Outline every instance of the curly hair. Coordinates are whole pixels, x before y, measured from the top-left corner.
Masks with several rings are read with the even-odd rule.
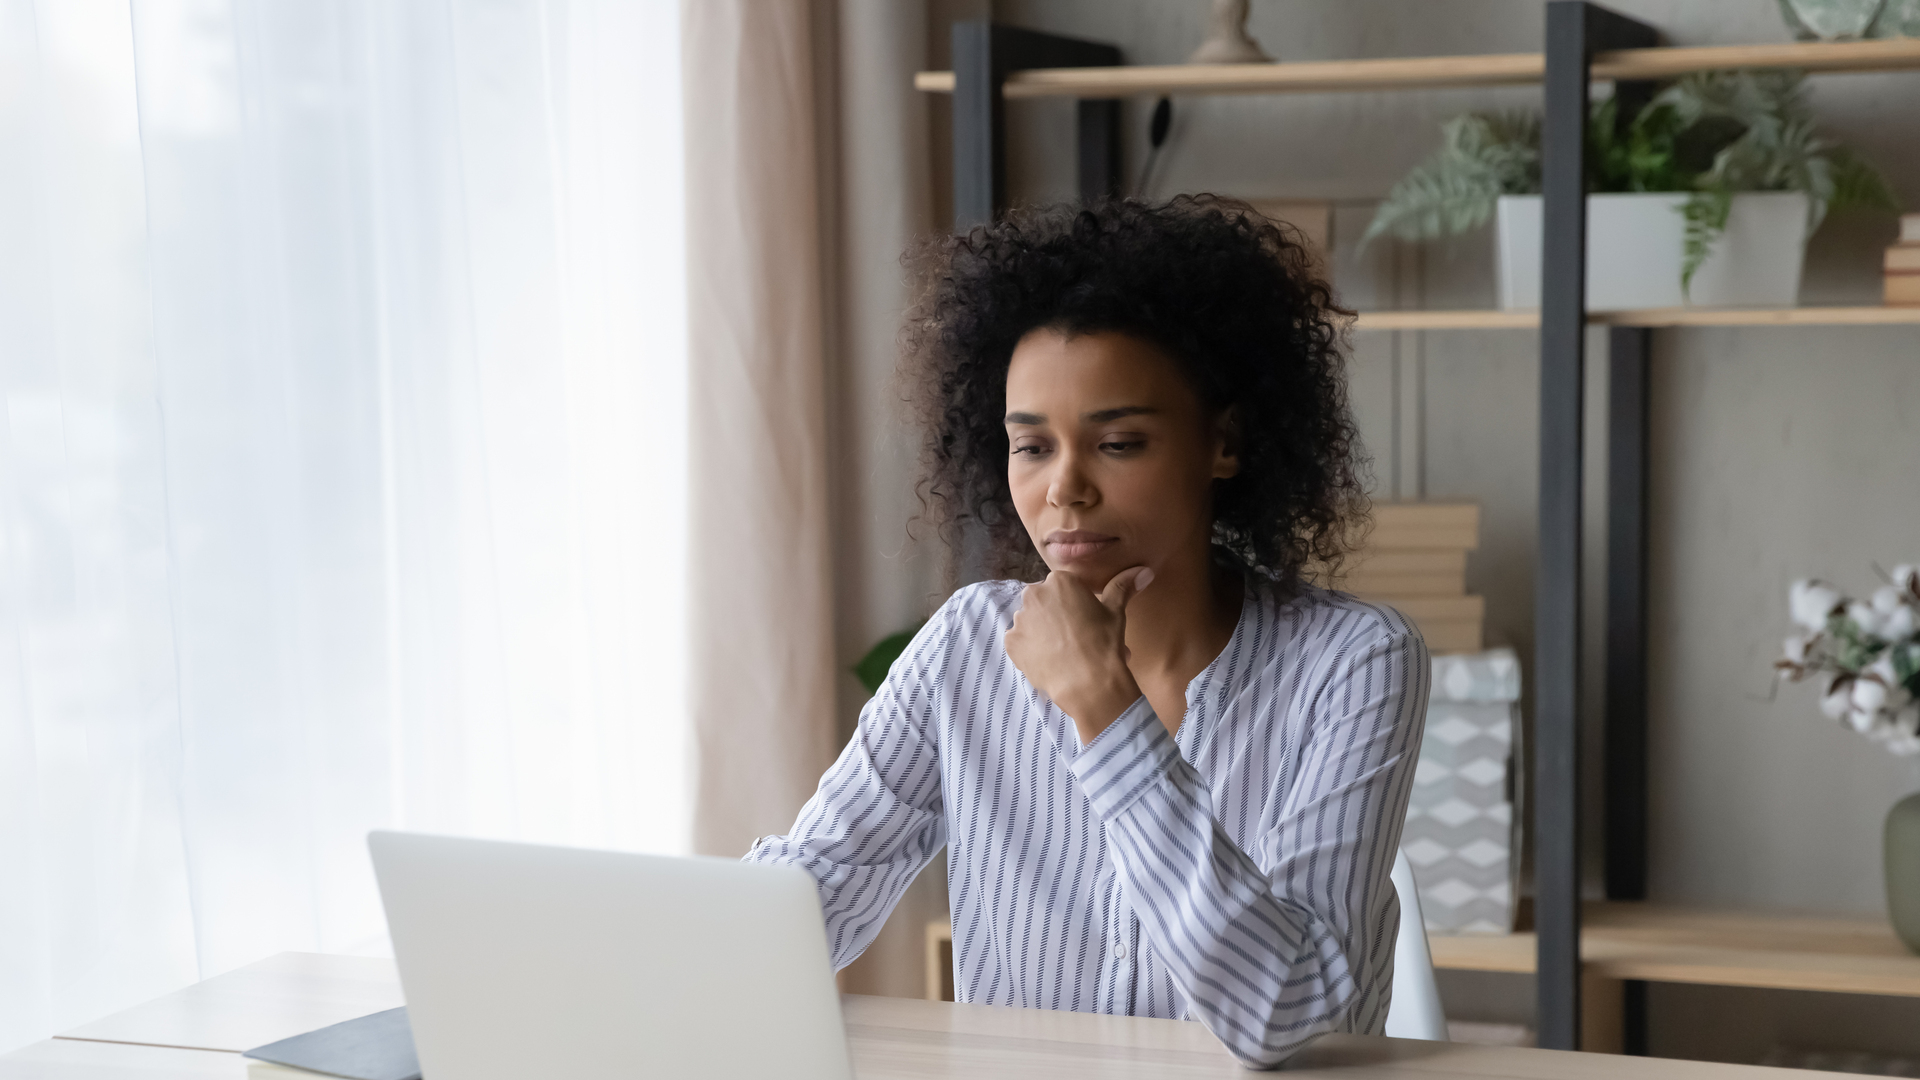
[[[1270,221],[1244,202],[1196,194],[1157,204],[1129,198],[1018,211],[961,235],[936,238],[908,256],[920,287],[902,330],[903,368],[909,399],[924,431],[921,512],[958,551],[967,531],[984,530],[988,573],[1033,581],[1045,567],[1016,514],[1006,473],[1010,444],[1004,428],[1006,378],[1015,345],[1030,330],[1049,326],[1069,335],[1115,331],[1149,341],[1174,359],[1207,410],[1236,409],[1238,475],[1214,482],[1214,555],[1258,591],[1285,599],[1309,576],[1335,573],[1369,510],[1361,481],[1364,461],[1347,400],[1343,347],[1351,312],[1337,307],[1297,229]]]

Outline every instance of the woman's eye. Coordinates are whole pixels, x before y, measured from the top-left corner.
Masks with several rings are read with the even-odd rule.
[[[1110,440],[1100,443],[1101,449],[1115,453],[1127,452],[1135,450],[1144,445],[1144,440]]]
[[[1038,456],[1045,451],[1045,447],[1041,445],[1026,445],[1012,447],[1012,454],[1016,456],[1023,454],[1028,454],[1032,456]]]

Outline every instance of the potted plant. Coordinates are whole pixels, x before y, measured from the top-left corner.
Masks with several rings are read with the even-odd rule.
[[[1789,593],[1790,615],[1801,631],[1784,639],[1784,656],[1774,666],[1793,682],[1818,676],[1822,689],[1820,709],[1829,719],[1839,721],[1898,755],[1920,754],[1920,567],[1905,565],[1894,568],[1889,582],[1865,601],[1851,599],[1819,580],[1794,582]],[[1920,953],[1920,792],[1898,801],[1888,815],[1884,836],[1885,876],[1890,916],[1896,933],[1914,953]]]
[[[1714,306],[1787,306],[1796,302],[1805,241],[1832,208],[1861,207],[1898,208],[1890,188],[1875,168],[1815,133],[1802,72],[1766,70],[1698,73],[1668,85],[1622,123],[1613,98],[1595,103],[1588,132],[1588,307],[1599,310],[1700,304]],[[1540,122],[1536,114],[1474,114],[1458,116],[1443,126],[1443,147],[1396,184],[1374,218],[1362,242],[1384,234],[1425,241],[1465,233],[1497,218],[1501,307],[1538,307],[1541,246]]]

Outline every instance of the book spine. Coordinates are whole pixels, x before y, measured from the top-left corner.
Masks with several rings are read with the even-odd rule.
[[[1920,306],[1920,273],[1887,274],[1884,280],[1884,303],[1889,306]]]
[[[1478,547],[1478,528],[1465,527],[1461,528],[1380,528],[1368,537],[1368,549],[1374,551],[1459,550],[1472,550]]]
[[[1478,621],[1441,621],[1416,623],[1430,652],[1435,655],[1459,653],[1472,653],[1482,651],[1484,642],[1482,624]]]
[[[1373,521],[1377,528],[1478,528],[1480,514],[1478,504],[1438,503],[1377,503],[1372,508]]]
[[[1347,577],[1342,587],[1345,591],[1361,596],[1394,597],[1462,596],[1466,594],[1465,574],[1381,574],[1357,573]]]

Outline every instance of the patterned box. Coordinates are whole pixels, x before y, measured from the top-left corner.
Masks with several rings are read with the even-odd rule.
[[[1432,700],[1465,703],[1509,703],[1518,701],[1520,694],[1520,669],[1516,654],[1508,647],[1473,653],[1433,657]]]
[[[1512,930],[1515,888],[1516,815],[1511,781],[1515,734],[1519,731],[1519,666],[1512,650],[1502,649],[1482,653],[1436,658],[1426,729],[1401,845],[1413,867],[1428,931],[1436,933],[1504,933]]]

